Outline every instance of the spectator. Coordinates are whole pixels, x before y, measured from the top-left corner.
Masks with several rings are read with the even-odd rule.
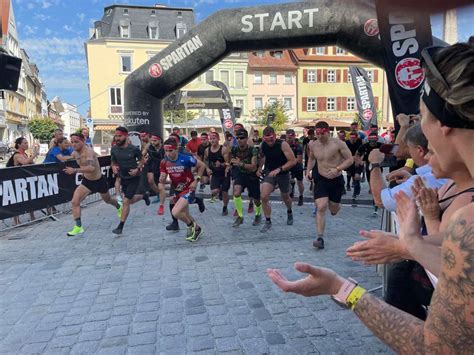
[[[44,163],[55,163],[64,162],[72,158],[73,149],[69,147],[69,143],[67,139],[63,137],[57,140],[56,145],[51,148],[48,152],[43,162]]]
[[[172,133],[176,134],[179,139],[179,144],[183,149],[185,148],[188,141],[185,137],[181,135],[179,126],[178,128],[177,126],[173,127]],[[182,150],[181,148],[180,151]]]
[[[354,131],[358,132],[359,138],[363,141],[365,141],[367,136],[366,135],[363,131],[359,129],[359,123],[355,121],[350,124],[350,130],[346,132],[346,139],[347,141],[350,137],[348,136]]]
[[[256,129],[254,129],[252,139],[254,147],[255,146],[260,146],[261,142],[262,144],[262,140],[259,136],[259,131]]]
[[[191,136],[191,138],[186,145],[186,150],[194,155],[198,153],[197,152],[199,146],[202,142],[200,138],[198,136],[198,132],[193,130],[190,134]]]
[[[91,139],[90,137],[90,133],[89,128],[85,127],[84,126],[81,130],[81,132],[85,138],[85,145],[91,148],[93,148],[93,144]]]
[[[49,143],[48,148],[49,149],[53,148],[52,147],[57,145],[57,141],[62,138],[64,137],[63,131],[59,128],[55,130],[53,134],[53,137]]]
[[[338,138],[343,141],[345,142],[346,140],[346,134],[345,130],[341,129],[343,130],[339,130],[338,133]]]

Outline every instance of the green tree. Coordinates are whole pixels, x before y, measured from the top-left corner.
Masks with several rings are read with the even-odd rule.
[[[53,120],[47,117],[35,117],[28,122],[28,128],[34,138],[39,140],[40,142],[45,143],[49,142],[53,135],[54,130],[58,128],[56,124],[55,124]]]
[[[269,113],[275,115],[273,122],[269,124],[274,128],[276,132],[283,130],[285,128],[285,124],[289,121],[288,110],[282,101],[276,101],[272,103],[267,103],[264,107],[260,109],[256,109],[251,112],[254,117],[256,117],[259,124],[266,126]]]
[[[197,112],[188,110],[187,113],[184,109],[180,109],[178,110],[165,110],[164,113],[164,118],[165,122],[175,125],[179,125],[187,122],[197,117]]]

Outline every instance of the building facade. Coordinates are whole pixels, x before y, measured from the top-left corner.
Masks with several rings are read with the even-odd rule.
[[[342,126],[354,120],[357,112],[357,106],[348,66],[358,66],[363,68],[367,71],[373,90],[375,105],[378,110],[382,110],[382,106],[384,91],[384,76],[383,70],[367,62],[336,46],[301,49],[297,49],[293,51],[298,64],[297,84],[298,88],[298,121],[322,119],[333,121],[341,121]]]
[[[80,129],[82,125],[82,121],[80,113],[78,111],[77,106],[67,103],[62,103],[64,111],[60,113],[61,119],[64,123],[64,133],[66,137],[70,137],[71,134],[74,133]]]
[[[86,57],[88,66],[90,105],[90,115],[94,122],[100,122],[100,126],[95,129],[94,143],[99,144],[110,141],[110,135],[117,125],[117,122],[122,122],[124,109],[124,81],[130,73],[146,62],[175,40],[183,36],[187,31],[193,27],[195,22],[193,10],[188,8],[174,8],[157,5],[152,7],[125,5],[114,5],[105,7],[102,19],[96,22],[90,34],[90,38],[85,44]]]
[[[268,104],[279,101],[286,107],[290,122],[297,119],[297,90],[296,81],[298,68],[293,53],[287,50],[276,50],[274,51],[262,51],[249,53],[248,68],[247,74],[248,80],[248,99],[250,111],[263,108]]]

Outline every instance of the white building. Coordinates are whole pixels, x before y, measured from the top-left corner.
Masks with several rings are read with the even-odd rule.
[[[80,114],[77,109],[77,106],[67,103],[63,103],[64,111],[60,113],[62,121],[64,122],[64,133],[66,137],[70,137],[71,134],[76,132],[81,126],[81,118]]]

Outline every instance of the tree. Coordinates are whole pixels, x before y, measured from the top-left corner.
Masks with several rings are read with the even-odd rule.
[[[39,140],[40,142],[45,143],[49,142],[53,135],[54,130],[58,128],[56,124],[55,124],[53,120],[47,117],[35,117],[28,122],[28,128],[34,138]]]
[[[194,111],[187,110],[181,109],[177,110],[165,110],[163,115],[165,122],[170,123],[174,125],[179,125],[187,122],[197,117],[197,113]]]
[[[288,109],[287,109],[282,101],[276,101],[271,103],[267,103],[263,108],[251,111],[252,115],[256,117],[259,124],[266,126],[267,124],[268,114],[274,114],[275,116],[273,122],[270,123],[270,126],[273,127],[276,132],[280,131],[284,129],[285,125],[289,119],[288,113]]]

